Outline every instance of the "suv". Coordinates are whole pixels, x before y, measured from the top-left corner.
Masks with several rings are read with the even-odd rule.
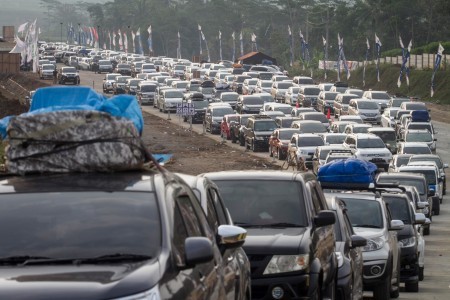
[[[381,300],[392,298],[397,298],[399,294],[400,276],[400,253],[396,231],[403,229],[404,225],[401,220],[392,220],[387,206],[378,193],[368,192],[359,192],[345,193],[335,192],[333,193],[327,193],[326,197],[335,198],[344,202],[346,206],[348,216],[356,234],[361,236],[367,239],[367,244],[363,249],[363,258],[364,262],[363,273],[363,278],[364,290],[372,290],[374,299]]]
[[[315,152],[317,147],[324,146],[324,140],[320,135],[312,133],[297,133],[292,136],[288,148],[288,154],[289,158],[302,159],[305,163],[305,164],[308,169],[312,169],[313,165],[313,156]]]
[[[0,233],[1,239],[8,240],[7,247],[1,247],[0,253],[3,273],[14,284],[0,283],[0,298],[5,299],[19,298],[24,299],[31,295],[37,299],[179,299],[181,295],[188,298],[203,299],[224,299],[225,285],[235,285],[234,278],[225,278],[227,264],[220,253],[242,245],[242,229],[221,224],[213,231],[194,193],[180,177],[168,172],[133,171],[110,173],[81,173],[14,176],[3,177],[0,186],[2,227],[9,229]],[[188,278],[190,284],[179,284]],[[40,287],[45,280],[45,289]]]
[[[325,114],[329,114],[327,113],[334,114],[334,102],[336,98],[339,93],[337,92],[333,92],[329,91],[327,92],[323,91],[318,95],[317,106],[317,110]]]
[[[433,154],[428,155],[426,154],[417,154],[419,155],[414,155],[410,157],[409,162],[415,162],[422,161],[426,163],[428,161],[434,161],[438,167],[440,171],[440,175],[443,181],[443,195],[446,195],[446,178],[445,169],[449,167],[447,163],[443,163],[439,155]]]
[[[220,134],[221,130],[221,124],[223,117],[224,116],[228,114],[234,114],[234,111],[231,106],[225,103],[224,104],[218,105],[209,105],[207,108],[204,121],[205,131],[209,131],[212,134]],[[221,103],[216,103],[219,104]]]
[[[138,83],[136,94],[136,95],[142,105],[153,105],[155,100],[155,94],[157,87],[157,83],[155,82],[142,81]]]
[[[237,118],[236,122],[230,124],[230,135],[231,141],[232,143],[236,143],[238,142],[240,146],[244,146],[245,144],[244,134],[244,130],[243,130],[247,124],[248,118],[255,115],[251,114],[239,114]]]
[[[100,73],[104,72],[111,73],[113,71],[113,67],[112,64],[110,60],[99,60],[98,63],[98,71],[96,72]]]
[[[338,94],[334,102],[334,106],[333,109],[334,113],[334,117],[337,118],[341,115],[347,115],[348,113],[348,105],[350,101],[350,100],[358,98],[359,97],[355,94]]]
[[[256,115],[249,118],[246,125],[243,129],[244,138],[245,144],[246,149],[250,149],[255,152],[256,151],[262,149],[266,151],[269,147],[269,137],[277,127],[276,123],[272,118],[265,116],[256,116]]]
[[[400,268],[400,281],[405,283],[405,288],[406,292],[418,292],[419,288],[419,241],[417,237],[420,235],[416,226],[425,223],[425,216],[421,213],[415,213],[414,206],[406,195],[398,193],[382,193],[383,200],[387,205],[392,218],[402,220],[404,224],[403,230],[398,231],[397,236],[400,248],[401,248]]]
[[[390,150],[393,155],[397,153],[397,138],[396,133],[394,129],[390,127],[372,127],[368,129],[368,133],[373,134],[380,137],[383,141],[388,149]]]
[[[236,112],[242,114],[252,113],[253,114],[258,114],[263,106],[264,102],[259,96],[255,94],[256,95],[251,95],[239,96],[239,98],[236,105]]]
[[[79,85],[80,83],[80,79],[79,74],[75,67],[62,67],[59,71],[57,75],[57,79],[59,84],[64,84],[64,85],[69,82],[74,84],[75,85]]]
[[[383,112],[385,108],[387,108],[392,98],[384,91],[376,91],[368,90],[370,91],[365,91],[362,97],[362,98],[366,98],[372,101],[373,101],[379,105],[381,114]]]
[[[343,144],[345,147],[356,150],[354,154],[356,158],[371,162],[377,165],[378,168],[383,168],[386,172],[389,168],[389,164],[392,158],[392,154],[386,147],[384,143],[381,138],[372,134],[364,134],[349,134],[346,138]]]
[[[118,76],[121,76],[121,74],[117,73],[108,73],[110,74],[106,74],[103,80],[103,93],[106,93],[113,92],[113,84]]]
[[[348,115],[359,115],[363,121],[363,122],[367,123],[376,124],[381,124],[381,116],[379,110],[379,105],[371,100],[359,98],[350,100],[348,107]]]
[[[335,299],[335,281],[338,265],[335,252],[335,239],[333,227],[335,220],[334,212],[329,210],[321,188],[314,175],[308,172],[303,173],[275,171],[225,171],[221,172],[207,173],[202,175],[212,180],[219,188],[224,201],[236,225],[248,229],[247,238],[243,247],[250,261],[251,273],[252,296],[256,299],[321,299],[320,297]]]

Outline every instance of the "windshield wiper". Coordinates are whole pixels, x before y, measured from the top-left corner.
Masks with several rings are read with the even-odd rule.
[[[363,224],[359,224],[357,225],[353,225],[353,227],[357,227],[368,228],[374,228],[381,229],[381,227],[376,225]]]
[[[299,224],[283,222],[278,222],[280,223],[273,223],[265,225],[268,227],[305,227]]]
[[[23,262],[22,265],[52,264],[65,264],[69,263],[77,265],[81,264],[92,263],[90,264],[109,262],[132,261],[139,261],[148,260],[152,258],[151,256],[145,255],[132,254],[122,253],[117,253],[115,254],[111,254],[90,258],[66,258],[44,259],[46,258],[40,259],[35,259],[31,258]]]
[[[25,261],[32,259],[34,260],[49,259],[49,257],[36,256],[24,255],[22,256],[13,256],[0,258],[0,264],[12,264],[12,265],[16,264],[20,264],[24,262]]]

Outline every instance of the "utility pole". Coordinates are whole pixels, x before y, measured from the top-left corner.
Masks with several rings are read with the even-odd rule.
[[[63,40],[62,39],[62,28],[63,22],[60,22],[61,30],[60,39],[61,44]]]
[[[326,27],[326,37],[325,54],[325,58],[328,58],[328,52],[329,36],[329,6],[327,6],[327,10]]]
[[[81,36],[80,29],[81,31],[80,25],[82,24],[78,23],[78,45],[81,46]]]

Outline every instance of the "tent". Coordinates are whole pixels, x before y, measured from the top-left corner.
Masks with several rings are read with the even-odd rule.
[[[276,59],[269,56],[261,52],[250,52],[238,58],[239,63],[242,64],[248,64],[252,65],[261,64],[273,65],[277,65],[277,63]]]

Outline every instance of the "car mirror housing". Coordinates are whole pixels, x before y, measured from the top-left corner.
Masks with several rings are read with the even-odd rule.
[[[352,235],[351,240],[351,248],[362,247],[366,246],[367,244],[367,240],[365,238],[358,235]]]
[[[389,230],[392,231],[398,231],[403,229],[404,228],[404,224],[403,221],[399,220],[391,220],[390,226]]]
[[[188,237],[185,241],[185,259],[187,267],[192,267],[198,264],[207,262],[213,259],[214,255],[211,241],[205,237]]]
[[[416,207],[418,209],[423,209],[429,206],[429,203],[427,202],[417,202]]]
[[[415,220],[414,224],[425,224],[426,220],[426,218],[424,214],[422,213],[415,213]]]
[[[331,225],[333,225],[336,221],[335,213],[332,211],[326,210],[322,210],[324,211],[320,211],[314,218],[314,223],[317,227],[321,227]]]
[[[247,235],[247,231],[243,228],[237,226],[231,225],[222,225],[218,227],[218,235],[220,243],[221,246],[225,246],[227,248],[232,248],[241,247],[244,243]]]

